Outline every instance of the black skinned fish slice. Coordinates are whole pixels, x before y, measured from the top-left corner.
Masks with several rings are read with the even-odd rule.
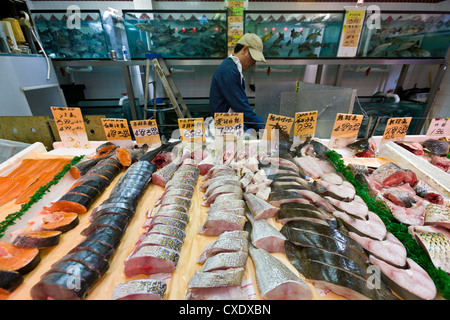
[[[116,229],[124,233],[128,225],[130,219],[127,215],[115,214],[106,214],[98,217],[91,223],[88,227],[81,231],[81,235],[87,236],[94,232],[97,229],[106,227],[109,228]]]
[[[79,186],[83,185],[95,188],[96,189],[100,192],[103,192],[105,189],[110,183],[110,181],[104,178],[92,175],[93,176],[85,176],[75,182],[74,186]]]
[[[0,270],[0,292],[1,294],[3,290],[4,291],[8,293],[12,293],[19,285],[23,283],[24,278],[21,274],[15,271],[12,271]]]
[[[81,242],[70,251],[69,250],[69,254],[78,251],[92,251],[102,256],[105,260],[109,260],[115,252],[114,248],[109,245],[99,241],[91,240],[85,240]]]
[[[94,200],[98,198],[101,194],[102,193],[98,190],[96,188],[85,185],[79,185],[75,187],[70,189],[68,192],[73,193],[79,193],[84,194]]]
[[[103,258],[103,256],[94,252],[90,250],[79,250],[66,255],[60,259],[57,263],[64,261],[76,261],[97,272],[100,279],[100,277],[109,269],[109,264],[107,260]],[[55,263],[52,267],[56,265]]]
[[[117,202],[116,206],[107,207],[97,211],[96,212],[91,214],[90,219],[91,222],[104,215],[112,214],[116,214],[123,215],[130,219],[134,216],[135,211],[128,207],[124,207],[118,206],[122,204],[118,203]]]
[[[114,249],[116,249],[120,242],[121,237],[122,238],[123,234],[124,233],[119,230],[106,227],[100,228],[94,231],[93,233],[86,237],[86,240],[92,240],[99,241],[105,244],[109,245]]]
[[[73,277],[77,277],[78,279],[82,279],[91,286],[99,279],[99,275],[97,271],[92,269],[84,264],[78,261],[72,260],[67,260],[63,261],[58,261],[57,263],[53,264],[51,268],[41,276],[41,280],[51,273],[64,273],[72,275]]]
[[[86,297],[91,285],[82,278],[75,278],[72,274],[56,272],[48,273],[48,274],[32,287],[30,293],[33,300],[47,300],[51,299],[56,300],[78,300],[83,299]]]
[[[71,165],[70,172],[71,174],[74,179],[77,179],[85,175],[88,171],[94,167],[101,161],[108,158],[110,156],[104,156],[102,157],[96,158],[83,160],[72,166]]]

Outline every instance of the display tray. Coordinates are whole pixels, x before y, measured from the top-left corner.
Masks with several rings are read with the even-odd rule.
[[[186,229],[186,237],[180,252],[180,258],[176,270],[170,275],[162,275],[168,284],[164,300],[184,300],[188,283],[195,271],[202,267],[196,261],[205,247],[215,240],[218,236],[205,236],[197,233],[207,218],[207,207],[201,206],[203,193],[197,188],[202,182],[204,176],[200,176],[192,199],[192,204],[189,211],[190,221]],[[110,261],[110,267],[104,276],[91,290],[85,300],[110,300],[113,289],[116,285],[132,279],[147,278],[149,276],[142,275],[129,278],[124,275],[124,262],[133,250],[138,239],[144,231],[143,227],[148,211],[153,208],[157,199],[165,191],[162,187],[149,183],[138,203],[137,210],[133,218],[130,222],[117,250]],[[89,217],[93,209],[107,199],[115,185],[125,171],[121,172],[105,190],[102,194],[92,205],[87,213],[79,215],[79,223],[77,227],[61,235],[59,244],[54,247],[40,250],[41,261],[36,268],[24,276],[24,282],[9,295],[0,295],[0,299],[7,300],[31,300],[30,290],[40,280],[42,275],[50,269],[53,264],[66,254],[78,243],[86,238],[79,233],[90,224]],[[262,299],[260,295],[256,281],[255,267],[251,259],[247,259],[242,285],[249,298],[258,300]],[[313,300],[339,300],[343,298],[331,292],[318,291],[312,284],[306,281],[313,290]],[[12,201],[2,206],[0,213],[0,221],[4,220],[7,215],[21,209]],[[284,253],[273,253],[274,256],[280,260],[299,277],[304,279],[289,261]],[[32,153],[26,158],[59,157],[67,158],[67,156],[44,153]],[[279,230],[283,225],[272,218],[267,220]],[[56,199],[64,192],[64,188],[60,188],[51,198]],[[66,176],[69,186],[75,181],[67,172]],[[8,241],[10,235],[6,233],[1,241]],[[30,216],[24,216],[22,220],[27,220]],[[61,150],[55,150],[55,153],[61,153]],[[75,154],[74,150],[68,154]]]

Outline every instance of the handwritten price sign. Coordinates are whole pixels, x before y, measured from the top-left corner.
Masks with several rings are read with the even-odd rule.
[[[313,111],[309,112],[295,113],[294,130],[294,136],[306,135],[315,133],[318,111]]]
[[[351,138],[356,138],[358,134],[362,121],[364,115],[359,115],[349,114],[337,113],[333,129],[330,137]]]
[[[383,135],[382,140],[386,140],[401,139],[405,137],[410,124],[412,118],[411,117],[408,117],[404,118],[392,118],[388,119],[385,130]]]
[[[51,109],[63,146],[69,148],[88,148],[89,144],[82,115],[80,108],[51,107]]]
[[[239,137],[243,137],[243,113],[214,113],[215,121],[215,133],[216,137],[223,136],[228,136],[230,135]]]
[[[436,137],[445,137],[450,136],[450,119],[448,118],[434,118],[431,122],[427,132],[425,136]]]
[[[204,140],[205,136],[204,129],[204,122],[203,118],[179,118],[178,123],[180,132],[180,136],[182,141],[187,141]]]
[[[129,129],[127,120],[125,119],[103,118],[102,119],[102,124],[108,141],[113,140],[131,140],[131,134]]]
[[[281,128],[278,130],[281,130],[289,134],[291,130],[292,126],[294,122],[294,118],[283,116],[273,114],[269,114],[267,118],[266,124],[262,140],[266,140],[271,141],[272,131],[277,125]]]
[[[135,138],[137,143],[148,144],[149,146],[153,144],[161,143],[159,132],[157,125],[156,120],[138,120],[136,121],[132,121],[130,122],[133,132]]]

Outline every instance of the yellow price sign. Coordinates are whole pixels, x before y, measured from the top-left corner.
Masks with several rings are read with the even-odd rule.
[[[317,111],[303,112],[299,113],[295,113],[294,130],[294,136],[305,135],[310,134],[314,134],[315,132],[317,120],[318,111],[316,110]]]
[[[159,132],[157,125],[156,120],[137,120],[130,122],[136,142],[139,143],[145,143],[149,145],[149,146],[153,144],[161,143]]]
[[[131,140],[131,134],[128,125],[127,119],[113,118],[103,118],[101,119],[105,134],[108,141],[115,140]]]
[[[401,139],[405,137],[411,121],[413,117],[406,117],[404,118],[391,118],[387,120],[386,127],[383,135],[382,140],[388,140]]]
[[[337,113],[335,121],[331,135],[331,137],[352,138],[356,138],[358,134],[362,121],[364,115],[345,114],[341,113]]]
[[[182,141],[187,141],[204,140],[205,138],[204,122],[203,118],[179,118],[178,123],[180,132],[180,136]]]
[[[215,133],[216,137],[223,136],[228,136],[230,135],[239,137],[243,137],[244,127],[244,123],[243,119],[244,119],[243,113],[214,113],[215,127]]]
[[[80,108],[66,107],[51,107],[52,114],[61,139],[61,141],[64,147],[81,148],[88,148],[89,146],[88,140],[86,132],[83,117]]]
[[[282,116],[281,115],[269,114],[267,118],[266,124],[262,140],[271,140],[272,132],[273,128],[274,130],[277,125],[281,128],[278,130],[281,130],[289,134],[291,130],[292,126],[294,122],[294,118],[290,117]]]

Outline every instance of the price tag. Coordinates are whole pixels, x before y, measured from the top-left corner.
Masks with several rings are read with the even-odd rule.
[[[242,1],[228,1],[228,7],[233,8],[244,8],[244,2]]]
[[[273,114],[269,114],[267,118],[266,124],[262,140],[271,140],[272,133],[272,129],[278,124],[280,126],[280,130],[281,130],[288,133],[286,134],[290,134],[291,129],[294,122],[294,118],[283,116]]]
[[[101,118],[106,137],[108,141],[115,140],[131,140],[131,134],[128,125],[127,119]]]
[[[317,120],[318,111],[313,111],[309,112],[295,113],[294,132],[294,136],[297,136],[310,134],[314,134],[315,132]]]
[[[426,136],[435,137],[445,137],[450,136],[450,119],[448,118],[434,118],[431,122],[427,131]]]
[[[362,121],[364,115],[345,114],[341,113],[337,113],[333,129],[330,137],[351,138],[356,138],[358,134]]]
[[[80,108],[51,107],[51,109],[55,122],[57,128],[60,136],[63,147],[70,148],[89,148],[89,144],[82,115]]]
[[[182,141],[188,141],[203,140],[205,139],[204,128],[204,123],[203,118],[179,118],[178,123],[180,131],[180,136]]]
[[[215,125],[215,137],[224,136],[228,136],[230,135],[238,137],[243,137],[244,128],[243,113],[214,113]]]
[[[156,120],[139,120],[135,121],[130,122],[136,142],[142,144],[146,144],[150,146],[153,144],[161,144],[161,141],[157,125]]]
[[[381,141],[386,140],[401,139],[405,137],[410,123],[412,118],[413,117],[406,117],[404,118],[391,118],[387,120],[387,122],[386,127]]]

